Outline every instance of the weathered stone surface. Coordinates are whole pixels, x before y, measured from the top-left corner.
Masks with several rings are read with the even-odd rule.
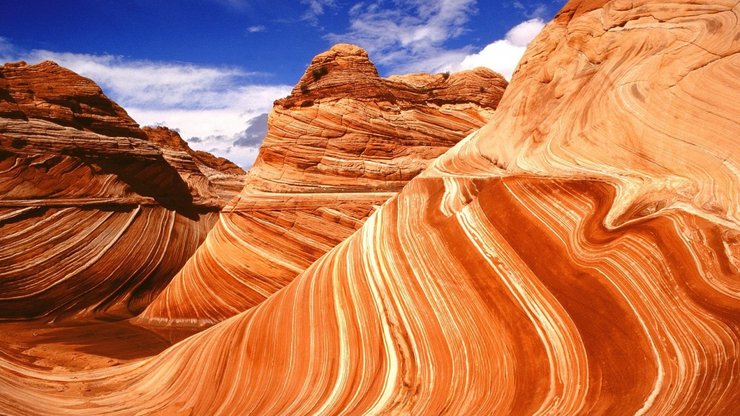
[[[353,45],[339,44],[314,58],[290,96],[277,101],[269,118],[270,127],[248,179],[251,189],[270,192],[339,192],[362,191],[395,192],[427,166],[429,161],[439,156],[491,116],[507,84],[501,76],[483,68],[452,74],[418,74],[381,78],[364,50]]]
[[[203,240],[224,200],[218,197],[192,157],[185,151],[151,139],[124,110],[107,98],[94,82],[48,61],[35,65],[17,63],[0,66],[0,320],[40,318],[52,320],[71,315],[128,314],[139,311],[164,287]],[[195,154],[199,161],[208,159]]]
[[[94,82],[58,65],[51,61],[45,61],[36,65],[28,65],[24,62],[3,64],[0,82],[0,117],[20,120],[38,119],[51,121],[55,124],[93,132],[109,136],[144,138],[136,122],[129,117],[121,107],[108,99]]]
[[[532,43],[490,123],[451,149],[366,220],[363,226],[264,302],[179,343],[153,357],[108,368],[55,375],[7,354],[0,361],[0,412],[11,414],[307,414],[735,415],[740,399],[737,381],[740,370],[740,194],[739,109],[740,6],[734,1],[572,0]]]
[[[165,127],[144,127],[143,129],[150,141],[160,147],[166,160],[177,169],[181,176],[186,175],[186,180],[191,187],[191,193],[196,192],[202,194],[212,192],[224,200],[224,204],[238,194],[243,189],[243,183],[246,172],[234,163],[224,158],[215,156],[207,152],[194,150],[183,140],[177,132]]]
[[[277,101],[268,121],[268,133],[255,164],[248,174],[243,192],[221,213],[220,220],[203,245],[163,293],[136,321],[143,325],[210,325],[254,306],[288,283],[318,258],[357,230],[368,216],[434,159],[484,123],[491,115],[507,83],[502,77],[485,68],[453,74],[418,74],[381,78],[364,50],[352,45],[340,44],[315,57],[290,96]]]

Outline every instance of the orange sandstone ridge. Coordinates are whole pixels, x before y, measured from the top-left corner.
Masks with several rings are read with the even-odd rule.
[[[142,129],[118,105],[107,98],[95,83],[47,60],[37,65],[18,63],[0,66],[0,321],[43,317],[50,320],[69,315],[126,314],[140,311],[167,283],[202,241],[215,220],[215,213],[225,204],[198,166],[201,162],[183,142],[176,151],[155,139],[162,129]]]
[[[418,74],[381,78],[364,50],[354,45],[340,44],[314,58],[291,95],[276,102],[268,122],[268,133],[242,192],[220,215],[220,219],[202,246],[168,287],[136,320],[141,324],[199,326],[213,324],[258,304],[288,283],[318,258],[357,230],[369,215],[433,160],[490,118],[507,84],[500,75],[483,68],[451,74]]]
[[[54,373],[7,354],[0,355],[0,413],[15,415],[244,414],[278,415],[383,414],[732,415],[740,402],[737,380],[740,375],[740,194],[739,156],[735,138],[740,136],[739,5],[727,0],[694,0],[690,2],[571,0],[531,44],[489,124],[448,151],[369,217],[358,231],[326,253],[285,287],[256,306],[186,339],[159,354],[113,367]]]

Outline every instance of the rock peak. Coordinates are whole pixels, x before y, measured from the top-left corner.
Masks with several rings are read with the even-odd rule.
[[[507,83],[503,77],[487,68],[478,68],[457,73],[431,74],[426,73],[412,74],[382,78],[370,59],[366,50],[353,44],[336,44],[326,51],[315,56],[298,83],[293,89],[290,96],[277,101],[276,104],[285,108],[290,108],[295,106],[310,107],[320,102],[336,101],[348,97],[369,102],[382,102],[398,104],[405,108],[414,107],[423,102],[428,102],[436,104],[469,102],[470,97],[479,96],[474,100],[485,107],[495,108]]]
[[[52,60],[45,60],[43,61],[31,66],[42,69],[47,68],[61,68],[68,71],[73,72],[73,71],[63,67],[56,62]]]
[[[332,52],[340,56],[361,56],[368,57],[368,54],[366,50],[358,46],[353,44],[340,43],[332,46],[327,52]]]
[[[334,90],[342,84],[346,84],[350,77],[354,82],[362,84],[380,78],[376,67],[370,60],[367,52],[358,46],[350,44],[336,44],[326,51],[315,56],[292,92],[291,96],[305,95],[309,90],[318,88]]]

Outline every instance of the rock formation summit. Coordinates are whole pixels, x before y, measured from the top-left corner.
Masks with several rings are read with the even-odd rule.
[[[270,192],[346,192],[355,191],[396,192],[434,159],[488,119],[497,105],[507,85],[504,78],[488,69],[482,68],[450,74],[416,74],[381,78],[366,51],[354,45],[339,44],[315,57],[289,96],[276,102],[269,119],[269,130],[247,180],[251,189]]]
[[[0,320],[44,317],[50,320],[69,315],[126,314],[139,311],[172,277],[202,241],[215,220],[215,214],[225,203],[197,165],[208,165],[212,172],[221,167],[206,157],[200,157],[181,142],[177,151],[157,138],[165,132],[161,129],[142,129],[123,109],[106,97],[95,83],[47,60],[37,65],[18,63],[0,66]]]
[[[507,84],[501,76],[485,68],[451,74],[418,74],[381,78],[364,50],[354,45],[340,44],[314,58],[290,96],[277,101],[268,119],[268,132],[255,163],[247,176],[244,191],[220,214],[220,220],[203,245],[168,287],[136,321],[141,324],[198,326],[212,324],[256,305],[289,282],[323,254],[356,231],[370,214],[436,158],[490,118]]]

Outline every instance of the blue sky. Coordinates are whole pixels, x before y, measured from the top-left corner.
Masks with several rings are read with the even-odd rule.
[[[355,43],[365,47],[383,75],[465,69],[474,66],[488,66],[509,77],[527,43],[560,8],[565,1],[402,0],[382,1],[301,0],[291,1],[267,0],[78,0],[58,1],[25,0],[5,2],[0,19],[0,61],[26,60],[33,63],[50,58],[98,82],[109,96],[121,104],[140,124],[162,124],[178,129],[193,147],[214,152],[248,167],[256,154],[259,144],[234,146],[254,117],[269,111],[273,100],[285,95],[300,77],[313,56],[338,42]]]

